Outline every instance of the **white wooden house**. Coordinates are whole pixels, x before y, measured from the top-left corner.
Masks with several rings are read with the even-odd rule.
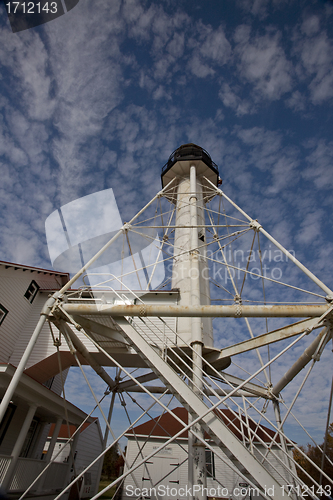
[[[45,322],[39,335],[38,340],[26,364],[25,369],[0,426],[0,486],[14,495],[25,490],[44,468],[51,458],[56,439],[51,441],[49,454],[42,454],[51,423],[56,425],[55,436],[64,422],[64,415],[59,360],[60,356],[64,379],[70,366],[77,364],[64,340],[61,345],[59,357],[50,332],[49,322]],[[14,264],[0,261],[0,401],[3,396],[20,361],[40,317],[41,311],[49,295],[62,288],[69,278],[67,273]],[[105,325],[113,328],[114,340],[102,337],[104,350],[112,352],[112,356],[124,366],[144,366],[141,358],[126,343],[114,327],[112,320],[107,315],[93,321],[97,327],[96,340],[101,340],[98,336],[99,329]],[[38,492],[38,499],[43,492],[51,498],[55,491],[64,487],[71,476],[71,464],[58,462],[52,464],[42,480],[35,484],[32,491]],[[82,332],[76,332],[77,337],[87,350],[90,357],[101,366],[115,366]],[[179,291],[160,292],[146,292],[145,303],[177,303]],[[169,328],[175,329],[175,318],[166,318],[164,322],[152,319],[157,325],[158,335],[153,338],[154,343],[159,343],[167,337],[174,334]],[[87,414],[68,402],[67,406],[70,425],[79,426]],[[117,304],[118,294],[97,292],[108,302]],[[121,293],[124,301],[135,302],[132,293],[126,299],[126,293]],[[89,364],[84,357],[78,354],[81,364]],[[53,326],[54,335],[59,336],[58,330]],[[95,484],[91,486],[91,490],[97,487],[97,475]],[[142,335],[148,334],[143,327]],[[94,422],[91,418],[87,422]]]
[[[122,490],[122,500],[138,498],[140,492],[146,498],[161,500],[167,498],[177,500],[188,498],[186,487],[189,488],[188,475],[188,434],[186,430],[178,438],[159,451],[144,464],[138,467],[132,474],[126,477]],[[225,455],[226,464],[216,455],[222,452],[206,433],[205,439],[212,447],[214,451],[206,447],[207,493],[207,498],[217,498],[241,500],[248,499],[262,498],[256,490],[252,487],[236,472],[230,467],[231,463]],[[126,451],[127,462],[131,467],[156,450],[172,436],[181,431],[182,426],[178,420],[168,413],[166,413],[137,426],[126,434],[128,441]],[[255,432],[252,442],[256,449],[264,453],[265,447],[260,440],[269,444],[275,434],[273,430],[262,425],[258,425],[250,418],[249,425]],[[241,421],[235,418],[230,410],[222,410],[219,415],[234,433],[236,438],[242,440],[243,432]],[[281,474],[285,479],[284,484],[290,484],[290,478],[286,477],[286,472],[277,458],[270,456],[270,473],[281,483]],[[188,421],[188,414],[186,409],[181,406],[171,411],[187,425]],[[273,451],[278,452],[281,459],[283,458],[276,445],[272,445]],[[234,425],[229,424],[231,419]],[[255,452],[258,458],[260,454]]]
[[[45,467],[50,462],[61,426],[64,422],[64,402],[61,396],[62,389],[56,350],[51,337],[49,327],[46,323],[36,344],[3,419],[0,424],[0,486],[14,498],[24,491]],[[41,310],[49,294],[61,288],[69,279],[69,275],[65,273],[2,262],[0,262],[0,401],[4,394],[26,347],[39,318]],[[41,479],[35,484],[30,493],[34,492],[39,499],[55,497],[55,492],[62,489],[68,483],[71,476],[72,463],[70,458],[67,462],[56,462],[52,464]],[[97,447],[101,449],[100,429],[91,416],[88,420],[90,424],[83,434],[77,433],[73,445],[74,449],[81,449],[80,465],[86,462],[82,452],[90,433],[95,433]],[[88,416],[71,403],[67,402],[68,417],[73,430]],[[67,348],[63,345],[61,355],[64,380],[73,360]],[[49,444],[48,453],[43,453],[51,425],[54,424],[53,438]],[[99,480],[96,474],[90,476],[90,490],[96,490]]]

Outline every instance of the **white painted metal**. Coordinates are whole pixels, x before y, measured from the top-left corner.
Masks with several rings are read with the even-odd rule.
[[[278,395],[286,386],[306,365],[312,358],[318,347],[327,334],[327,328],[324,328],[313,341],[305,350],[303,354],[300,357],[284,375],[279,382],[274,385],[272,389],[272,394]],[[326,337],[325,345],[331,338]]]
[[[199,250],[197,226],[198,222],[203,225],[204,221],[203,199],[202,186],[196,178],[195,168],[193,164],[183,175],[178,184],[177,189],[176,220],[174,247],[174,261],[172,271],[172,287],[180,290],[179,306],[201,305],[210,304],[209,280],[207,274],[207,266],[204,247]],[[203,334],[201,334],[201,321],[193,316],[186,318],[179,318],[177,324],[177,332],[185,341],[190,342],[194,339],[192,331],[193,323],[198,322],[196,330],[201,342],[203,336],[204,345],[213,346],[212,325],[211,320],[203,321]],[[192,174],[192,183],[190,179],[190,170]],[[204,230],[201,237],[205,237]]]
[[[190,234],[190,250],[189,254],[190,266],[191,305],[195,306],[201,304],[201,289],[206,288],[202,271],[202,265],[200,266],[199,242],[197,226],[198,222],[198,187],[195,164],[190,166],[190,222],[192,227]],[[202,443],[204,440],[204,428],[198,423],[193,425],[193,433],[190,432],[189,452],[192,460],[193,473],[189,472],[189,484],[191,480],[194,485],[199,485],[203,488],[197,493],[193,494],[194,499],[204,499],[208,497],[204,492],[207,487],[206,462],[205,457],[205,449]],[[190,345],[192,346],[193,372],[192,380],[194,393],[202,400],[203,382],[203,376],[202,347],[208,342],[207,346],[212,346],[213,339],[210,335],[204,332],[200,317],[191,317],[191,334]],[[206,299],[210,301],[206,291]],[[202,439],[200,440],[196,438],[196,434]],[[210,322],[209,329],[213,328]],[[201,203],[203,203],[203,197],[201,196]],[[181,296],[182,291],[180,287]]]
[[[218,389],[210,390],[205,387],[203,390],[203,393],[208,396],[213,396],[217,394],[219,396],[224,396],[232,391],[229,389]],[[154,386],[148,385],[147,388],[149,388],[149,392],[153,394],[173,394],[169,389],[166,392],[165,387],[161,386]],[[233,394],[233,397],[237,397],[258,398],[258,393],[254,394],[244,390],[241,390]],[[138,386],[131,382],[133,385],[130,386],[126,392],[135,393],[135,392],[144,393],[145,391]],[[260,397],[267,399],[271,399],[271,396],[264,390],[260,387]],[[117,388],[118,392],[121,392],[121,389]]]
[[[0,404],[0,421],[1,421],[11,400],[19,382],[25,368],[28,360],[36,343],[38,338],[46,319],[45,315],[42,315],[30,340],[12,379],[4,396]],[[46,308],[54,304],[55,300],[52,298],[49,299]]]
[[[153,199],[132,218],[129,223],[124,224],[122,228],[94,255],[82,268],[79,272],[64,285],[60,291],[56,293],[56,297],[60,297],[64,293],[77,281],[101,255],[116,241],[118,237],[129,229],[131,224],[145,211],[152,203],[162,195],[163,191],[165,191],[173,184],[174,180],[173,178],[162,190],[162,191],[156,194]]]
[[[247,383],[261,371],[267,367],[267,366],[273,362],[280,356],[298,342],[304,337],[305,333],[304,333],[297,339],[291,343],[288,347],[284,349],[276,356],[257,372],[252,375],[249,379],[248,381],[245,381],[241,383],[238,387],[239,390],[242,387]],[[96,498],[102,494],[109,488],[120,481],[124,477],[125,477],[127,473],[122,476],[120,476],[117,480],[110,484],[110,485],[97,495],[93,498]],[[137,467],[141,465],[141,463],[144,463],[144,460],[138,464],[133,468],[133,466],[128,472],[128,473],[132,473],[135,469]],[[171,438],[170,439],[167,444],[177,438],[182,431],[180,431],[180,433],[178,433]],[[135,380],[132,375],[128,373],[124,368],[123,370],[131,379]],[[167,409],[161,402],[161,401],[154,398],[152,399],[154,399],[166,409]],[[190,423],[189,425],[184,427],[184,430],[189,428],[191,425]],[[254,486],[253,482],[249,479],[247,480]],[[232,391],[232,392],[236,394],[237,388]],[[77,479],[81,477],[81,475],[85,472],[82,472],[78,477]],[[141,385],[138,381],[138,385],[139,385],[143,388],[142,383]],[[266,419],[267,419],[264,414],[260,414]],[[264,493],[263,492],[263,496],[267,497],[268,496]],[[299,448],[298,450],[304,455],[304,454]],[[226,400],[226,398],[223,398],[222,402]],[[146,458],[149,459],[151,455],[151,454]],[[147,393],[149,393],[150,392],[146,389]],[[73,483],[72,483],[68,486],[70,487]],[[244,477],[245,481],[247,478]],[[160,451],[158,449],[156,452]],[[60,497],[56,497],[58,498],[54,500],[56,500]],[[281,459],[278,460],[281,462]],[[103,350],[101,347],[99,348]],[[121,436],[119,436],[118,440]],[[269,496],[269,492],[267,492],[268,494]],[[109,353],[108,356],[110,357]],[[293,444],[292,442],[289,443]],[[143,355],[143,353],[140,354]],[[262,455],[261,453],[260,456]]]
[[[314,355],[317,360],[330,337],[326,331],[321,332],[279,382],[272,389],[266,373],[267,386],[255,384],[257,377],[314,329],[323,326],[333,309],[331,305],[332,292],[262,228],[211,182],[217,177],[202,160],[179,161],[169,170],[163,181],[168,184],[105,245],[47,304],[0,408],[3,415],[8,403],[18,387],[20,378],[47,316],[53,323],[60,322],[69,344],[65,351],[78,351],[113,390],[112,407],[117,389],[123,395],[126,390],[144,392],[166,411],[171,411],[153,394],[171,392],[190,412],[188,428],[190,437],[189,484],[206,485],[204,447],[212,448],[204,439],[203,428],[213,437],[216,456],[228,461],[236,475],[254,486],[259,485],[264,497],[277,499],[286,496],[280,487],[286,481],[302,484],[296,475],[295,462],[287,450],[293,441],[285,437],[282,426],[294,403],[282,419],[279,413],[276,397]],[[260,232],[328,295],[327,300],[318,304],[276,305],[242,305],[239,289],[232,272],[241,268],[228,264],[224,250],[230,238],[229,225],[215,224],[206,203],[218,193],[244,216],[246,221],[234,219],[231,224],[234,239],[248,231]],[[164,214],[167,224],[158,224],[154,217],[147,216],[144,227],[164,229],[162,243],[157,253],[159,260],[166,248],[173,248],[173,255],[162,259],[167,263],[173,260],[172,287],[179,289],[179,301],[150,300],[151,294],[145,298],[121,284],[119,277],[112,276],[113,283],[119,283],[126,292],[114,292],[108,281],[104,281],[114,297],[94,293],[94,298],[69,292],[69,288],[106,249],[122,234],[138,233],[140,216],[161,196],[165,196],[176,208]],[[260,368],[245,380],[224,371],[227,367],[230,355],[237,359],[238,355],[297,335],[300,336],[265,364],[259,353]],[[215,243],[223,258],[223,264],[232,287],[234,303],[230,305],[210,305],[210,293],[208,273],[207,245]],[[240,318],[244,316],[251,338],[221,350],[213,349],[212,317]],[[308,318],[258,336],[253,335],[248,318]],[[249,408],[270,424],[280,441],[268,445],[250,425]],[[105,363],[123,370],[125,381],[113,380],[101,366]],[[126,370],[125,366],[150,367],[153,372],[135,377]],[[272,399],[278,425],[272,423],[264,412]],[[206,240],[205,210],[209,213],[210,221],[209,229],[215,234],[210,243]],[[227,408],[230,414],[225,423],[214,412],[218,407]],[[150,457],[159,460],[155,453],[148,453],[137,466],[150,473],[145,462]],[[163,382],[164,386],[143,386],[157,377]],[[257,397],[265,401],[264,411],[250,399]],[[227,235],[221,241],[218,229],[227,226]],[[73,323],[81,326],[87,331],[79,333],[73,329]],[[135,472],[135,468],[129,466],[122,477]],[[235,421],[241,430],[241,440],[237,437]],[[206,493],[200,490],[195,496],[205,499]],[[242,396],[242,406],[235,401],[236,396]],[[97,457],[91,465],[96,466],[102,460]],[[274,494],[264,490],[266,486],[274,489]],[[165,443],[172,443],[178,436],[173,436]],[[243,269],[244,274],[261,276]],[[210,257],[209,262],[218,263],[218,259]],[[77,479],[84,476],[86,469],[78,474]],[[157,268],[157,261],[151,264],[153,270]],[[113,434],[115,444],[121,439]],[[72,296],[64,300],[65,292]],[[86,378],[96,402],[96,396]],[[110,431],[111,426],[102,412]],[[3,471],[8,463],[3,461]]]
[[[315,283],[325,292],[327,293],[329,298],[333,300],[333,294],[332,290],[323,283],[289,252],[275,239],[266,231],[265,231],[257,220],[254,220],[225,194],[222,190],[215,188],[214,184],[210,180],[206,178],[206,180],[214,189],[232,205],[251,223],[251,227],[257,231],[259,231],[263,234],[278,248],[298,267]]]
[[[293,318],[300,317],[319,317],[330,311],[330,306],[325,304],[308,306],[302,305],[290,306],[292,305],[240,305],[236,304],[232,306],[222,305],[193,306],[191,305],[186,306],[160,305],[153,306],[147,304],[135,305],[79,304],[67,303],[62,306],[64,310],[71,314],[88,315],[111,315],[112,317],[133,316],[182,317],[190,317],[194,316],[203,317],[264,317],[289,317]]]
[[[303,332],[307,329],[318,328],[323,325],[318,324],[318,319],[310,319],[299,322],[293,324],[261,335],[257,335],[255,338],[249,339],[225,348],[223,350],[220,357],[234,356],[240,353],[249,351],[255,348],[261,347],[299,334]],[[209,361],[213,355],[208,355],[204,357]]]

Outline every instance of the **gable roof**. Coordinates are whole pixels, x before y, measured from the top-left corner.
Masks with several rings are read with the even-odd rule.
[[[52,270],[30,266],[20,264],[12,263],[4,261],[0,261],[0,265],[3,265],[8,268],[8,267],[12,267],[15,269],[19,269],[26,270],[35,271],[38,273],[50,274],[55,275],[59,275],[65,277],[69,279],[69,273],[64,272],[60,271]]]
[[[167,412],[163,415],[150,420],[130,430],[126,435],[129,438],[135,434],[138,436],[168,438],[181,431],[182,427],[181,423],[171,414]],[[225,409],[223,410],[215,410],[214,412],[235,435],[239,440],[243,440],[243,433],[247,435],[245,416],[242,416],[242,422],[234,414],[231,410]],[[256,422],[249,417],[249,425],[252,431],[251,434],[252,441],[257,441],[261,440],[265,442],[271,442],[276,432],[261,424],[258,426]],[[186,424],[188,423],[188,411],[183,407],[177,407],[171,411],[175,416],[179,418]],[[188,432],[185,431],[178,437],[183,438],[188,438]],[[209,435],[205,432],[205,440],[209,439]],[[244,423],[244,431],[242,433],[242,423]],[[279,443],[279,437],[275,440]]]

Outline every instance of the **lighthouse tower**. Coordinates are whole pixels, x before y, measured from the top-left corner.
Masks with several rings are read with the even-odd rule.
[[[172,287],[180,289],[180,304],[185,306],[190,305],[210,305],[209,273],[206,258],[206,250],[205,217],[204,209],[212,191],[211,186],[208,185],[207,178],[217,186],[219,179],[218,167],[205,150],[194,144],[184,144],[174,151],[162,170],[162,186],[165,187],[172,179],[176,178],[171,192],[166,195],[176,206],[176,224],[174,246],[174,256],[172,278]],[[212,318],[184,318],[178,318],[177,331],[179,337],[188,343],[199,342],[208,347],[213,347]]]
[[[205,205],[212,190],[208,183],[207,179],[217,186],[219,179],[218,169],[207,152],[195,144],[185,144],[178,148],[171,156],[162,170],[162,184],[163,188],[174,179],[172,191],[167,196],[171,202],[176,205],[176,224],[174,244],[174,255],[172,277],[172,288],[179,288],[180,296],[179,304],[183,306],[203,306],[210,305],[210,293],[209,272],[206,257]],[[179,317],[177,324],[177,333],[180,339],[193,348],[192,355],[193,366],[192,389],[201,398],[203,383],[203,367],[202,363],[203,347],[213,347],[213,337],[212,318],[208,317],[204,318],[193,317]],[[193,434],[189,432],[189,456],[188,481],[190,485],[201,485],[206,488],[206,474],[205,451],[201,443]],[[204,432],[199,423],[192,427],[196,434],[203,440]],[[195,418],[195,414],[189,415],[189,419]],[[203,494],[198,494],[197,498],[204,498]]]
[[[126,223],[121,220],[113,191],[88,195],[84,201],[75,200],[51,214],[46,225],[54,245],[52,260],[62,263],[70,256],[71,272],[76,274],[49,295],[49,287],[37,290],[36,307],[43,304],[37,325],[33,328],[38,309],[34,309],[24,325],[24,335],[17,334],[21,354],[13,352],[16,370],[11,364],[0,366],[0,419],[9,429],[9,439],[19,434],[13,452],[4,442],[10,454],[1,456],[0,470],[10,493],[41,496],[43,489],[58,500],[79,481],[86,493],[96,464],[96,478],[100,475],[104,455],[109,447],[117,447],[125,462],[124,471],[101,491],[88,494],[94,500],[113,488],[124,484],[122,499],[128,500],[134,496],[159,500],[158,487],[171,488],[171,497],[183,499],[185,490],[188,500],[204,500],[208,497],[251,499],[254,495],[269,500],[297,499],[302,491],[315,500],[324,492],[333,492],[333,482],[325,468],[316,466],[319,482],[313,477],[314,487],[308,488],[301,478],[307,476],[307,456],[285,432],[285,422],[294,424],[293,406],[304,411],[303,401],[296,402],[313,367],[332,338],[333,292],[263,228],[259,221],[249,215],[221,190],[218,168],[206,151],[195,144],[184,144],[174,151],[162,170],[162,189]],[[93,397],[91,413],[98,408],[106,427],[102,453],[84,468],[73,469],[77,438],[89,415],[80,414],[47,388],[50,378],[58,375],[65,395],[63,371],[71,366],[80,371],[82,376],[78,392],[88,387]],[[71,446],[71,461],[66,464],[53,463],[50,446],[45,460],[19,456],[35,411],[40,424],[54,423],[58,433],[62,422],[68,427],[80,424],[65,446]],[[273,245],[286,259],[278,262],[287,280],[265,276],[263,260],[267,245]],[[213,278],[218,290],[217,304],[211,304],[208,263],[213,261],[229,278],[224,280],[218,272]],[[42,450],[46,436],[43,426],[35,435],[31,450]],[[225,255],[238,250],[249,257],[245,261],[231,265]],[[216,330],[225,332],[219,348],[214,345],[212,318],[218,322]],[[88,381],[88,374],[97,375],[106,388],[101,399],[100,384]],[[119,443],[125,435],[132,444],[124,454]],[[259,255],[261,270],[251,267],[251,257]],[[332,384],[325,437],[328,436],[333,388]],[[14,286],[19,266],[11,270],[10,287]],[[100,403],[110,395],[108,417]],[[22,415],[29,404],[24,423],[16,433]],[[312,437],[295,416],[300,431]],[[302,465],[295,460],[292,448],[302,457]],[[25,311],[32,305],[22,293]],[[17,401],[25,403],[13,417]],[[85,232],[89,215],[92,234]],[[300,385],[301,371],[310,363]],[[1,332],[11,325],[4,320]],[[84,372],[82,364],[90,365],[91,370]],[[242,278],[242,283],[236,280],[235,270]],[[183,408],[173,408],[176,399]],[[56,445],[56,430],[50,444]],[[97,222],[106,220],[103,230]],[[156,418],[156,407],[163,413]],[[166,272],[172,262],[171,276]],[[108,447],[109,432],[113,440]],[[46,271],[31,269],[35,274]],[[323,377],[319,388],[323,392]]]

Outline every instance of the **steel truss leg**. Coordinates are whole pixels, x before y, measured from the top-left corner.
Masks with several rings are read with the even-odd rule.
[[[219,447],[222,447],[226,454],[240,470],[244,467],[247,471],[247,475],[255,480],[263,489],[269,485],[274,489],[274,500],[283,500],[283,496],[281,486],[276,480],[235,436],[233,432],[217,417],[213,414],[213,408],[208,408],[199,396],[193,392],[179,376],[141,336],[136,331],[129,323],[121,322],[121,325],[130,344],[145,361],[156,374],[157,372],[166,387],[170,388],[180,402],[191,412],[197,415],[202,416],[201,421],[203,427]]]
[[[200,305],[200,279],[199,256],[198,245],[199,247],[197,224],[198,224],[197,209],[197,188],[196,167],[191,165],[190,172],[190,217],[191,223],[190,256],[191,296],[191,305],[196,306]],[[205,493],[207,486],[205,451],[205,447],[200,439],[199,441],[193,434],[188,444],[189,448],[189,453],[192,457],[192,463],[193,471],[192,475],[193,485],[201,485],[201,491],[193,493],[194,500],[206,500],[207,496]],[[199,317],[191,317],[192,340],[191,345],[193,349],[192,353],[193,361],[193,371],[192,375],[193,387],[193,391],[202,400],[203,388],[202,351],[203,343],[201,321]],[[204,440],[204,430],[199,423],[193,425],[193,431]]]

